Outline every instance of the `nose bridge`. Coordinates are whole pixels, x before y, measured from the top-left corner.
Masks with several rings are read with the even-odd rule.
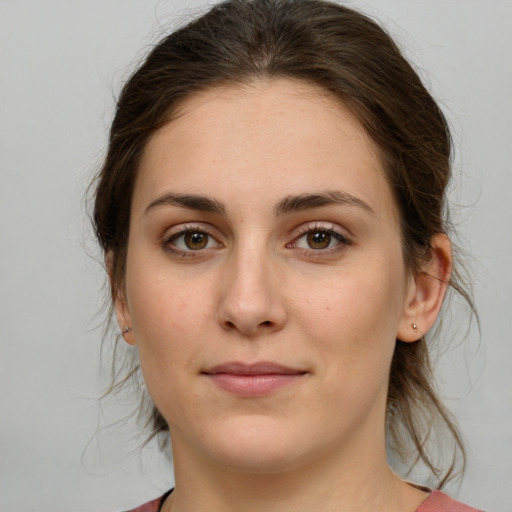
[[[247,335],[252,336],[260,332],[268,332],[282,328],[285,318],[284,306],[280,298],[278,290],[278,264],[272,256],[267,245],[256,237],[239,242],[227,260],[226,265],[222,278],[223,282],[221,298],[219,306],[219,320],[223,328],[231,330],[235,329]]]

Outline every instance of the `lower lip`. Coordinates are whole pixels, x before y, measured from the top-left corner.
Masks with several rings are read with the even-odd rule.
[[[265,396],[297,382],[303,378],[305,374],[300,373],[296,374],[269,374],[247,375],[221,373],[217,374],[208,374],[207,376],[220,388],[228,392],[239,396],[250,397],[256,397]]]

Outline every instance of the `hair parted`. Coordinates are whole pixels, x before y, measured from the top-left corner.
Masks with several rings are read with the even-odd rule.
[[[404,261],[412,275],[428,255],[432,236],[449,230],[445,195],[451,172],[451,138],[445,118],[434,100],[392,39],[377,23],[355,10],[324,0],[228,0],[218,4],[202,16],[167,36],[156,45],[122,89],[111,128],[107,155],[96,180],[93,219],[96,235],[103,250],[110,258],[111,293],[114,297],[123,288],[130,218],[131,199],[140,162],[149,138],[172,118],[183,100],[206,88],[227,84],[242,84],[261,79],[288,78],[315,84],[341,101],[359,120],[379,148],[384,170],[400,214]],[[398,455],[412,463],[422,460],[442,485],[454,472],[454,464],[460,453],[463,466],[464,449],[456,426],[436,394],[426,339],[412,343],[397,342],[391,368],[387,407],[388,442]],[[455,444],[449,469],[440,469],[428,449],[431,426],[439,420],[446,426]],[[112,390],[120,387],[137,373],[138,363],[135,355],[122,380],[114,368]],[[168,430],[167,423],[153,405],[148,422],[154,434]],[[470,296],[455,267],[450,285],[465,298],[473,310]]]

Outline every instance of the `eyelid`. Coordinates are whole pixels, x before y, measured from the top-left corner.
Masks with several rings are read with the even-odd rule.
[[[297,228],[297,233],[291,242],[285,245],[288,248],[294,248],[300,250],[309,255],[320,256],[338,252],[353,244],[353,242],[351,238],[345,234],[345,230],[331,222],[327,223],[316,221],[314,222],[307,223]],[[339,242],[333,247],[329,247],[325,249],[306,249],[297,247],[297,242],[306,235],[315,232],[324,232],[333,235]]]
[[[176,224],[165,231],[163,238],[167,240],[178,234],[180,234],[189,231],[197,231],[206,233],[216,238],[219,236],[213,234],[213,229],[209,224],[200,222],[186,222],[184,223]]]
[[[297,239],[306,234],[317,231],[326,232],[334,234],[338,236],[343,239],[349,240],[350,235],[346,234],[348,230],[344,229],[337,225],[332,222],[314,221],[303,224],[296,229],[297,235],[293,238]]]
[[[196,223],[187,223],[174,226],[165,232],[162,243],[166,250],[173,254],[188,257],[197,257],[214,248],[211,247],[194,250],[193,249],[187,250],[181,249],[173,245],[172,242],[189,232],[196,232],[203,233],[215,240],[217,247],[223,246],[222,242],[218,240],[221,237],[213,233],[214,230],[206,224]]]

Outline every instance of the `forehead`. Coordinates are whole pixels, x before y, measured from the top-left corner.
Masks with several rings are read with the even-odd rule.
[[[182,193],[212,194],[213,190],[228,198],[242,194],[252,198],[280,199],[283,194],[302,194],[315,190],[340,188],[356,195],[363,195],[384,203],[390,201],[390,193],[377,148],[358,120],[341,101],[317,86],[294,80],[269,80],[240,85],[230,85],[207,89],[185,100],[168,123],[154,134],[146,147],[136,186],[134,201],[147,202],[167,190]],[[392,202],[380,205],[394,209]]]

